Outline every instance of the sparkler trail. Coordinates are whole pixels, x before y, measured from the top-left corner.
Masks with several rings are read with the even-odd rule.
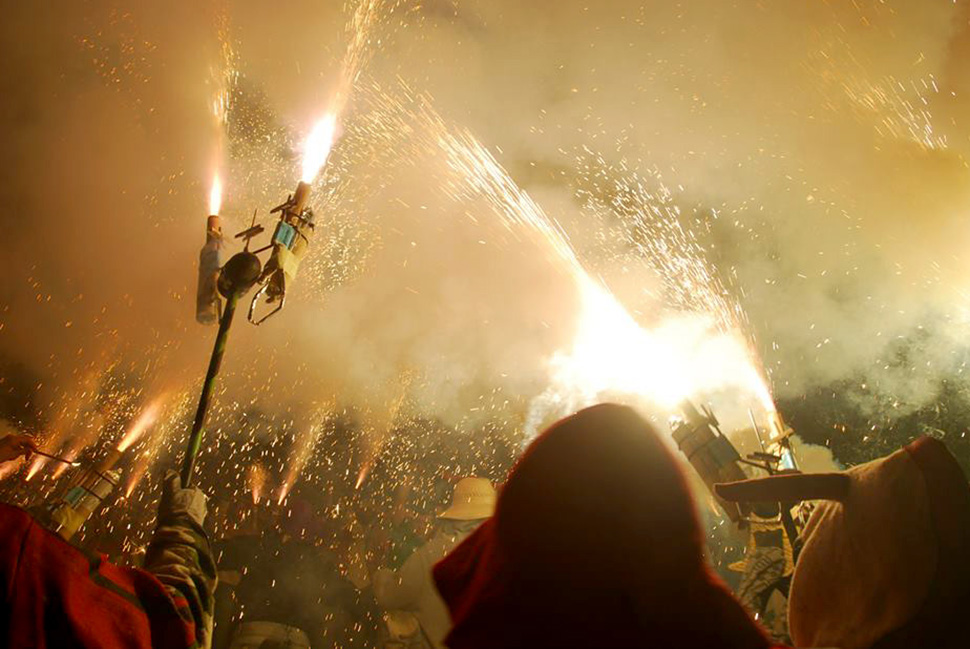
[[[265,487],[267,477],[266,470],[262,464],[257,462],[251,465],[247,472],[247,483],[252,495],[253,504],[259,504]]]
[[[283,501],[299,478],[303,470],[314,451],[319,440],[333,425],[335,417],[335,401],[332,401],[318,408],[307,433],[298,435],[291,450],[286,473],[280,491],[279,502]]]
[[[157,398],[149,404],[135,420],[124,436],[117,445],[117,449],[123,453],[140,440],[143,435],[154,425],[158,417],[160,408],[164,402],[164,395]]]
[[[306,140],[303,160],[302,181],[310,184],[325,165],[337,135],[337,129],[351,98],[353,89],[365,66],[373,55],[380,40],[374,33],[383,17],[387,16],[405,0],[358,0],[350,14],[346,30],[348,41],[333,99],[326,113],[314,126]]]
[[[887,140],[908,140],[926,151],[947,149],[949,145],[947,136],[937,131],[931,105],[940,92],[938,80],[932,72],[907,78],[890,74],[875,79],[841,36],[824,42],[809,58],[809,64],[815,73],[812,78],[817,80],[821,93],[829,97],[828,106],[831,110],[847,109],[861,122],[870,123],[878,137]]]
[[[606,393],[634,394],[666,409],[684,398],[730,388],[754,394],[768,408],[772,400],[744,335],[739,332],[740,306],[730,303],[703,261],[703,250],[677,222],[678,213],[662,200],[658,201],[633,179],[619,182],[614,207],[621,218],[632,219],[633,228],[642,230],[642,252],[650,257],[663,256],[658,268],[676,297],[694,310],[650,328],[643,328],[600,280],[594,279],[580,260],[560,222],[548,216],[532,198],[516,184],[499,162],[468,130],[449,126],[424,97],[414,96],[405,86],[399,96],[376,90],[374,98],[385,115],[388,130],[409,129],[418,149],[444,156],[449,174],[440,191],[459,204],[484,198],[511,233],[521,233],[543,243],[552,257],[572,278],[580,296],[581,311],[573,347],[550,358],[550,388],[538,398],[529,419],[534,424],[544,416],[536,413],[553,407],[557,414],[579,407]]]

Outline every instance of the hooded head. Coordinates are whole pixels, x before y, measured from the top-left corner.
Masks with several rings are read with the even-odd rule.
[[[513,470],[498,499],[494,516],[436,566],[434,575],[440,592],[451,610],[454,627],[446,642],[453,648],[544,646],[766,647],[768,643],[743,610],[708,572],[703,556],[703,539],[685,479],[671,454],[649,424],[629,408],[604,403],[556,423],[532,443]]]
[[[924,437],[892,455],[851,469],[840,474],[785,476],[718,486],[718,494],[730,500],[770,500],[787,502],[825,498],[815,509],[802,535],[804,544],[793,574],[789,600],[789,627],[796,646],[837,646],[847,649],[901,649],[905,647],[964,647],[968,624],[964,616],[970,605],[970,490],[959,466],[941,442]]]

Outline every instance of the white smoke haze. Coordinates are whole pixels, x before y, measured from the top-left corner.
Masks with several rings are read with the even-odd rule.
[[[590,151],[617,182],[636,175],[653,191],[664,185],[730,304],[741,305],[740,345],[752,344],[781,398],[846,378],[866,383],[867,395],[897,399],[909,409],[933,400],[940,379],[960,368],[966,332],[966,216],[970,211],[970,13],[965,2],[865,1],[844,4],[734,2],[433,1],[397,6],[373,33],[373,52],[342,119],[341,137],[312,197],[319,226],[288,308],[258,329],[238,318],[231,334],[213,427],[227,434],[242,410],[259,409],[277,426],[310,431],[324,403],[352,413],[378,432],[400,418],[419,414],[467,430],[495,420],[516,431],[529,426],[533,399],[550,393],[550,359],[573,343],[583,296],[547,242],[503,222],[487,200],[456,200],[444,156],[427,149],[428,134],[390,110],[382,93],[407,104],[409,92],[423,94],[449,128],[467,128],[562,230],[588,272],[607,285],[642,326],[661,323],[680,309],[648,251],[631,243],[629,222],[590,206]],[[6,174],[1,186],[7,279],[0,290],[0,354],[5,368],[22,365],[28,378],[4,387],[34,403],[46,430],[79,398],[80,377],[91,372],[123,375],[133,391],[132,413],[162,390],[192,391],[201,379],[214,332],[193,322],[195,265],[203,241],[209,180],[221,145],[211,108],[230,45],[238,92],[222,143],[225,231],[246,228],[256,207],[262,223],[299,180],[299,143],[332,100],[338,83],[350,8],[335,2],[127,2],[103,0],[46,8],[22,2],[3,24],[2,125]],[[744,424],[747,407],[735,392],[697,394]],[[915,357],[899,362],[896,346],[915,339]]]

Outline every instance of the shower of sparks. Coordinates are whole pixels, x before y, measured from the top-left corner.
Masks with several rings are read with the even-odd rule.
[[[747,341],[734,325],[739,307],[729,305],[712,286],[711,275],[697,258],[704,252],[690,242],[674,221],[676,213],[669,210],[652,210],[645,200],[634,206],[625,197],[618,206],[621,217],[635,218],[634,226],[643,227],[658,219],[665,222],[659,227],[682,236],[665,239],[668,250],[644,250],[649,253],[665,252],[667,261],[659,267],[668,282],[684,300],[703,286],[707,299],[691,301],[692,310],[647,328],[638,323],[603,282],[593,278],[578,256],[561,224],[548,216],[534,200],[514,182],[502,165],[468,130],[449,126],[425,98],[411,96],[405,88],[400,97],[385,93],[377,95],[386,113],[408,125],[425,149],[443,155],[451,175],[442,190],[457,203],[484,198],[509,231],[526,233],[546,246],[554,263],[559,264],[572,277],[580,297],[577,332],[571,347],[555,354],[549,361],[550,386],[536,404],[557,403],[570,409],[584,405],[609,392],[635,395],[666,409],[683,399],[729,388],[752,394],[767,406],[772,400]]]
[[[381,21],[389,16],[408,0],[357,0],[346,27],[347,46],[341,68],[341,72],[336,91],[332,111],[339,116],[343,112],[349,99],[354,85],[358,80],[367,64],[383,41],[375,32]]]
[[[259,504],[266,484],[267,479],[266,470],[262,464],[256,463],[249,467],[247,474],[247,482],[252,498],[254,504]]]
[[[63,400],[48,428],[48,432],[40,436],[41,445],[71,461],[75,460],[81,448],[98,434],[96,430],[93,434],[84,429],[90,428],[91,420],[97,420],[97,399],[108,368],[99,363],[94,363],[78,377],[69,394],[64,396]],[[38,455],[33,458],[25,478],[30,480],[48,463],[48,459]],[[55,477],[61,475],[69,465],[60,463],[55,469]],[[70,447],[67,452],[60,451],[66,442]]]
[[[302,182],[312,183],[326,163],[335,140],[338,123],[348,104],[355,84],[381,41],[374,33],[381,19],[387,16],[400,4],[402,0],[358,0],[347,26],[348,45],[342,63],[340,75],[331,105],[327,113],[316,123],[305,141],[302,166]]]
[[[819,44],[818,48],[809,58],[809,64],[824,96],[828,98],[827,107],[835,114],[847,110],[863,123],[871,123],[876,135],[881,139],[910,141],[926,150],[941,150],[949,147],[946,135],[937,132],[931,108],[934,98],[941,94],[936,77],[931,73],[904,78],[890,75],[875,78],[841,35],[831,37]]]
[[[871,113],[875,119],[874,128],[879,136],[889,139],[904,139],[912,141],[927,150],[948,148],[947,136],[936,132],[930,108],[930,97],[940,92],[933,74],[923,78],[900,80],[890,75],[878,83],[873,84],[860,77],[853,77],[843,82],[845,95],[860,108]]]
[[[331,402],[318,409],[317,421],[311,425],[308,432],[298,435],[291,450],[286,472],[280,490],[279,502],[283,501],[299,478],[303,470],[314,451],[321,437],[333,423],[335,402]]]
[[[155,417],[156,424],[149,427],[141,441],[141,450],[133,462],[125,488],[126,497],[130,497],[145,476],[150,466],[157,461],[165,445],[174,446],[177,432],[186,427],[191,416],[196,394],[191,389],[183,388],[171,398],[163,396],[156,400],[159,409]]]
[[[158,397],[147,406],[135,420],[117,446],[118,451],[124,452],[137,442],[155,422],[158,416],[163,401],[163,397]]]
[[[232,45],[231,24],[227,5],[224,5],[216,15],[216,31],[219,43],[219,63],[211,71],[211,82],[215,89],[212,104],[212,114],[221,131],[226,126],[230,113],[232,98],[232,86],[238,75],[238,68],[237,55]]]
[[[579,167],[585,170],[584,186],[578,191],[590,211],[607,213],[627,229],[623,241],[638,252],[636,261],[651,268],[663,285],[663,304],[676,310],[672,321],[681,322],[685,331],[707,330],[711,335],[698,338],[698,342],[715,339],[725,343],[722,354],[735,359],[724,368],[725,375],[736,371],[739,386],[752,393],[767,412],[775,410],[760,356],[756,350],[747,316],[737,298],[737,292],[727,288],[694,231],[684,226],[684,219],[671,191],[656,177],[650,189],[646,180],[622,163],[613,168],[600,156],[587,151],[585,157],[593,163],[581,162]],[[708,372],[688,382],[696,386],[704,385]],[[701,391],[708,392],[718,390],[718,378],[711,376],[714,382]],[[742,352],[747,355],[747,362],[740,361]],[[680,347],[675,340],[669,340],[674,348]],[[698,365],[705,360],[698,357]]]

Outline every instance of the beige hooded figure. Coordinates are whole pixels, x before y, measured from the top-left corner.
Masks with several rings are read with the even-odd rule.
[[[443,641],[451,626],[448,611],[433,582],[432,573],[433,566],[471,533],[484,520],[493,515],[496,499],[496,491],[487,479],[470,477],[459,481],[455,488],[451,506],[438,516],[441,523],[432,538],[414,552],[397,572],[382,568],[376,572],[373,578],[374,595],[381,606],[388,611],[410,611],[416,617],[427,645],[437,648],[444,648]]]
[[[842,649],[947,649],[967,646],[970,630],[970,488],[960,467],[942,442],[925,436],[889,456],[838,473],[785,475],[718,485],[717,494],[730,501],[793,503],[802,500],[821,500],[802,533],[803,546],[792,578],[788,615],[791,639],[797,647],[838,647]]]

